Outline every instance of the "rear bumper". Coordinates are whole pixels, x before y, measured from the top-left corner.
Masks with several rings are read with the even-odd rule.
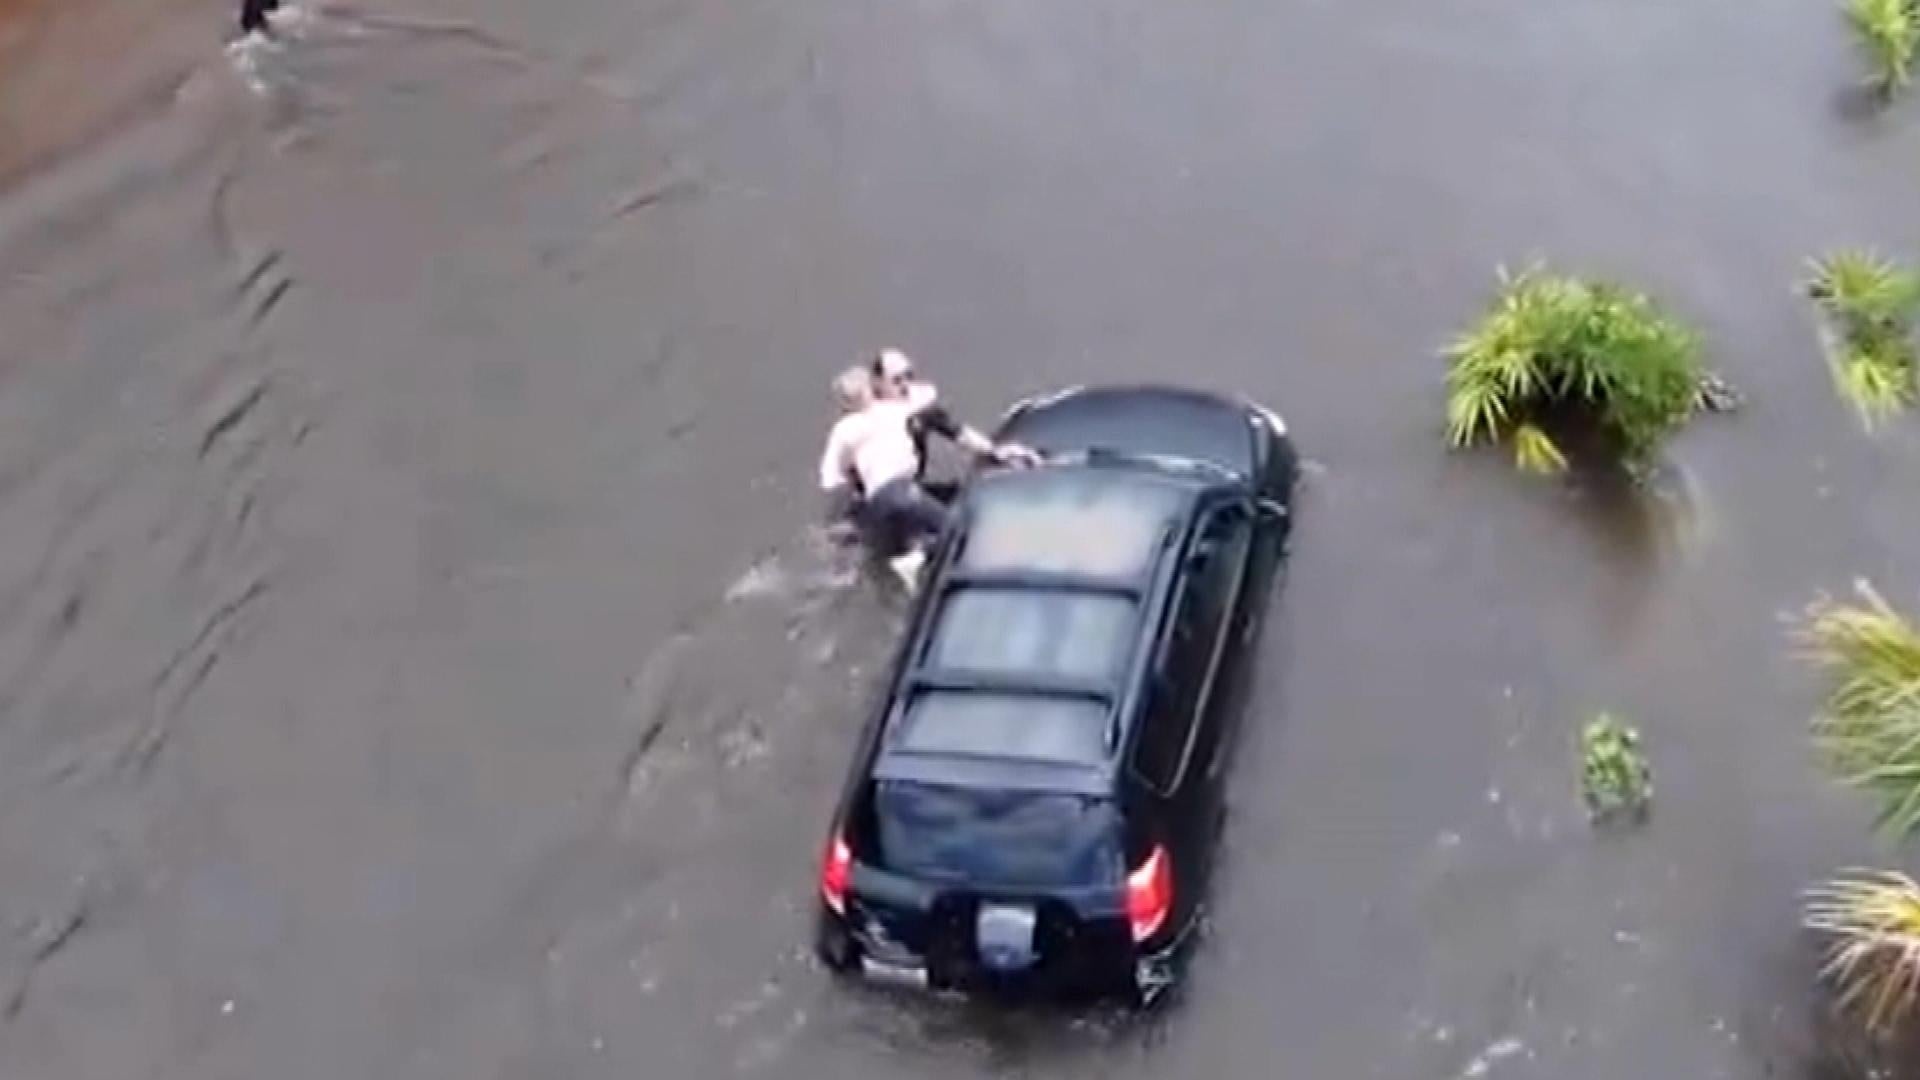
[[[1141,1006],[1150,1003],[1179,980],[1183,950],[1179,941],[1157,952],[1145,953],[1133,948],[1104,950],[1097,954],[1051,959],[1039,970],[1018,976],[989,974],[973,963],[932,965],[926,957],[896,945],[881,948],[853,930],[846,918],[823,908],[819,915],[815,951],[823,963],[838,974],[872,984],[932,993],[949,993],[980,997],[1035,997],[1051,999],[1119,998]]]

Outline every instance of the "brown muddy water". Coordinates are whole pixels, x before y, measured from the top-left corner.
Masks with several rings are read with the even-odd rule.
[[[236,68],[208,28],[192,60],[86,145],[0,195],[0,1076],[11,1078],[940,1077],[1835,1077],[1855,1074],[1824,1042],[1796,894],[1841,865],[1911,860],[1869,841],[1863,806],[1817,774],[1803,735],[1814,686],[1790,655],[1779,616],[1863,573],[1904,603],[1920,599],[1920,444],[1910,423],[1867,440],[1834,399],[1796,283],[1804,256],[1841,242],[1920,252],[1920,110],[1861,110],[1843,27],[1829,5],[1788,0],[1434,0],[1217,2],[417,0],[414,5],[321,6]],[[806,953],[816,851],[894,615],[817,536],[809,470],[827,419],[826,377],[857,349],[904,344],[973,416],[1060,383],[1161,377],[1244,391],[1280,406],[1312,461],[1291,571],[1263,646],[1209,938],[1186,992],[1156,1017],[1017,1016],[836,986]],[[1536,257],[1646,283],[1701,327],[1748,408],[1689,429],[1658,498],[1636,503],[1515,477],[1495,458],[1441,452],[1441,346],[1486,296],[1495,266]],[[1639,832],[1596,837],[1575,795],[1574,729],[1603,706],[1641,724],[1657,771],[1656,813]],[[91,93],[122,51],[81,37],[38,84]]]

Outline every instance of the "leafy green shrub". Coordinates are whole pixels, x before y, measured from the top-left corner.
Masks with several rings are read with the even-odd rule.
[[[1592,423],[1606,442],[1606,449],[1631,468],[1647,463],[1662,443],[1694,410],[1700,393],[1697,339],[1688,329],[1655,308],[1648,298],[1618,286],[1530,269],[1518,275],[1500,274],[1500,291],[1487,314],[1449,349],[1448,436],[1454,447],[1512,438],[1517,465],[1530,471],[1556,472],[1566,468],[1566,456],[1547,430],[1551,418],[1570,415]]]
[[[1823,600],[1812,606],[1801,632],[1812,660],[1836,679],[1812,724],[1815,747],[1842,782],[1867,791],[1879,805],[1880,827],[1902,837],[1920,826],[1920,633],[1863,581],[1855,585],[1862,602],[1850,605]]]
[[[1920,996],[1920,886],[1901,872],[1852,870],[1809,892],[1802,924],[1830,938],[1820,975],[1835,982],[1841,1008],[1862,1015],[1870,1029],[1884,1032],[1909,1013]]]
[[[1623,813],[1643,818],[1652,795],[1651,768],[1640,748],[1640,737],[1636,731],[1603,712],[1584,727],[1580,737],[1583,795],[1592,818],[1599,820]]]
[[[1920,11],[1913,0],[1844,0],[1843,11],[1859,47],[1871,69],[1870,83],[1884,96],[1890,97],[1908,83],[1916,45],[1920,43]]]
[[[1856,410],[1867,427],[1911,405],[1920,394],[1911,320],[1920,308],[1920,274],[1864,250],[1840,250],[1811,262],[1806,291],[1819,307],[1830,328],[1829,359],[1838,393]]]

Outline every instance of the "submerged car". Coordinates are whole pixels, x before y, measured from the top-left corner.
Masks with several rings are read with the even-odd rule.
[[[927,571],[878,708],[867,723],[828,838],[820,873],[817,953],[839,972],[940,990],[1110,995],[1148,1002],[1176,979],[1194,932],[1224,806],[1222,788],[1239,710],[1231,689],[1242,670],[1241,647],[1257,627],[1288,535],[1297,459],[1280,417],[1260,405],[1177,388],[1080,388],[1014,407],[997,434],[1044,451],[1046,465],[986,473],[967,486]]]

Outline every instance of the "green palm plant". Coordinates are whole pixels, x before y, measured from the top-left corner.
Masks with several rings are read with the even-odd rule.
[[[1840,250],[1811,261],[1806,291],[1820,309],[1832,332],[1828,352],[1837,392],[1856,411],[1869,429],[1885,418],[1912,405],[1920,395],[1920,370],[1913,343],[1912,320],[1920,305],[1920,274],[1866,250]]]
[[[1907,836],[1920,824],[1920,632],[1864,581],[1855,585],[1861,601],[1850,605],[1823,599],[1811,608],[1801,631],[1810,659],[1835,679],[1813,722],[1813,742],[1827,765],[1843,783],[1865,791],[1878,803],[1880,827],[1891,835]]]
[[[1623,814],[1644,818],[1652,793],[1652,771],[1643,751],[1639,731],[1602,712],[1581,729],[1579,741],[1582,763],[1582,792],[1592,819],[1596,821]]]
[[[1870,84],[1886,97],[1890,97],[1909,83],[1916,45],[1920,43],[1920,14],[1913,0],[1844,0],[1843,13],[1871,70]]]
[[[1850,870],[1807,893],[1802,925],[1829,938],[1820,975],[1835,984],[1840,1008],[1861,1014],[1870,1030],[1885,1032],[1910,1013],[1920,996],[1920,887],[1905,874],[1889,871]]]
[[[1517,465],[1531,472],[1557,472],[1566,468],[1566,456],[1542,423],[1549,414],[1571,409],[1592,420],[1625,465],[1644,465],[1665,438],[1693,412],[1699,399],[1698,341],[1690,331],[1657,309],[1647,297],[1613,284],[1553,274],[1534,268],[1516,275],[1500,271],[1500,289],[1488,312],[1444,352],[1449,360],[1447,418],[1448,440],[1456,447],[1511,438]]]
[[[1809,262],[1810,275],[1806,284],[1807,292],[1831,315],[1842,320],[1862,322],[1873,328],[1903,323],[1910,318],[1920,297],[1920,278],[1911,271],[1869,249],[1837,249]]]
[[[1813,721],[1814,742],[1823,760],[1845,784],[1867,791],[1878,804],[1880,829],[1901,838],[1920,826],[1920,631],[1864,581],[1858,581],[1856,603],[1841,603],[1824,598],[1812,605],[1799,632],[1811,659],[1834,679]],[[1850,869],[1807,892],[1802,925],[1828,938],[1820,976],[1834,983],[1840,1008],[1860,1015],[1874,1034],[1886,1034],[1920,1002],[1920,885],[1900,872]]]

